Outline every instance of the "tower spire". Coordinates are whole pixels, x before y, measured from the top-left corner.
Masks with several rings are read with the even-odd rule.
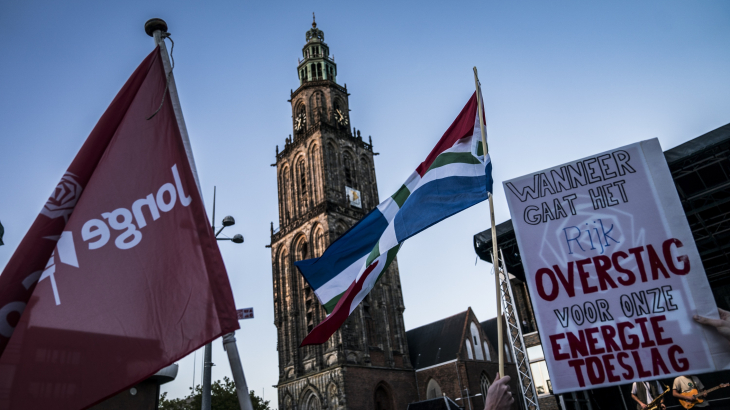
[[[327,80],[336,82],[337,68],[333,58],[330,54],[329,48],[324,41],[324,33],[317,26],[315,13],[313,12],[312,28],[306,32],[306,43],[302,50],[302,55],[304,59],[299,61],[298,69],[300,85],[310,81],[316,81]]]

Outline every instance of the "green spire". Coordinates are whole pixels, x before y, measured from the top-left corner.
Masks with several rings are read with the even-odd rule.
[[[336,82],[336,77],[337,69],[334,60],[330,55],[329,48],[324,41],[324,32],[317,28],[317,24],[313,12],[313,17],[312,28],[306,32],[306,43],[302,50],[303,60],[299,60],[298,70],[300,85],[310,81],[314,81],[327,80]]]

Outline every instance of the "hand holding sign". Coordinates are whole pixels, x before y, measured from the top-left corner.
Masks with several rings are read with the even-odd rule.
[[[730,313],[722,309],[718,308],[718,311],[720,319],[712,319],[703,317],[698,315],[694,315],[693,318],[696,321],[701,324],[711,326],[715,328],[719,334],[730,342]]]
[[[512,396],[509,385],[510,376],[505,376],[500,378],[499,374],[497,372],[494,383],[488,389],[485,405],[485,410],[506,410],[510,409],[514,399]]]

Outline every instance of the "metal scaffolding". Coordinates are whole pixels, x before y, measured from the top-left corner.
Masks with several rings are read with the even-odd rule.
[[[506,330],[517,370],[525,410],[540,410],[537,394],[535,388],[522,334],[520,322],[517,311],[514,304],[514,299],[508,273],[504,261],[504,257],[501,247],[500,252],[499,264],[495,266],[495,274],[499,275],[501,291],[500,292],[504,318],[506,323]]]

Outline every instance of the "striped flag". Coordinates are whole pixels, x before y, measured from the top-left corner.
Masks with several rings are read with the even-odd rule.
[[[403,241],[442,220],[487,199],[492,190],[491,164],[489,156],[484,154],[478,111],[476,92],[430,153],[395,194],[385,200],[330,246],[321,257],[294,262],[313,290],[329,315],[326,319],[311,331],[300,345],[319,344],[326,342],[343,323],[370,291],[395,257]]]

